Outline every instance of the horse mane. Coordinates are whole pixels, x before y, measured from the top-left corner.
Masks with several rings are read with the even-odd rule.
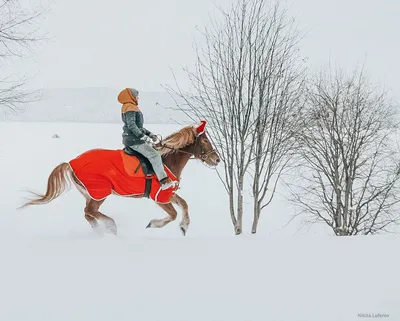
[[[176,152],[176,150],[183,148],[195,142],[196,134],[196,128],[193,126],[187,126],[171,134],[162,140],[162,145],[169,146],[167,147],[160,146],[156,149],[161,153],[162,156],[166,156],[169,154]]]

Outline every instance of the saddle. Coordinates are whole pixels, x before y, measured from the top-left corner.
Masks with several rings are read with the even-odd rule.
[[[150,193],[152,185],[152,177],[155,173],[152,165],[148,159],[140,153],[132,149],[128,146],[127,146],[123,149],[125,153],[125,154],[136,157],[139,161],[139,163],[137,167],[134,172],[135,173],[139,170],[140,166],[142,168],[143,172],[146,176],[146,180],[144,196],[148,198],[149,198]]]

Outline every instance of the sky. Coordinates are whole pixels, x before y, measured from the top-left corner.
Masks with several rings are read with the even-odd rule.
[[[199,34],[195,28],[205,26],[216,5],[228,6],[232,0],[148,0],[144,1],[128,0],[99,1],[91,0],[54,0],[50,11],[41,23],[43,30],[48,31],[51,40],[41,44],[30,59],[14,62],[9,70],[36,75],[29,85],[36,88],[107,87],[120,88],[135,87],[143,91],[162,91],[161,85],[173,83],[172,70],[176,73],[179,81],[183,86],[187,85],[182,68],[193,63],[194,59],[193,42]],[[358,62],[366,61],[366,66],[373,78],[382,82],[400,98],[399,70],[400,45],[398,41],[398,30],[400,30],[400,2],[396,0],[373,1],[369,0],[288,0],[286,5],[297,21],[305,36],[300,44],[301,54],[308,57],[308,62],[314,69],[331,61],[350,68]],[[36,0],[20,0],[29,5]]]

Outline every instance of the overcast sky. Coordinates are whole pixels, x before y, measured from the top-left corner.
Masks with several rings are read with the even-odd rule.
[[[136,87],[143,91],[155,91],[162,90],[160,85],[171,81],[171,68],[178,72],[181,66],[189,64],[193,61],[192,41],[196,34],[195,27],[207,24],[207,16],[213,10],[214,2],[224,5],[230,4],[230,0],[115,0],[111,1],[91,0],[55,0],[51,12],[42,24],[50,33],[53,40],[39,47],[33,59],[12,65],[15,69],[37,74],[31,85],[35,87]],[[302,54],[309,57],[309,63],[316,67],[331,60],[349,67],[357,61],[363,61],[366,54],[368,68],[374,77],[386,83],[396,94],[400,92],[399,68],[400,50],[399,36],[400,28],[400,0],[294,0],[289,2],[291,11],[307,34],[301,45]]]

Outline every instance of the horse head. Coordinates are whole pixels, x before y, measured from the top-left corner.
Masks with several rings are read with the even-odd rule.
[[[204,163],[212,167],[218,166],[220,158],[217,152],[214,148],[206,133],[206,121],[202,120],[200,125],[196,126],[188,126],[166,137],[157,147],[157,148],[168,163],[177,161],[177,159],[187,159],[192,158],[200,160]]]
[[[193,144],[192,142],[192,147],[190,149],[195,159],[198,159],[210,166],[216,166],[219,164],[220,160],[219,156],[208,137],[205,130],[206,122],[204,119],[198,127],[196,127],[195,134],[195,139]]]

